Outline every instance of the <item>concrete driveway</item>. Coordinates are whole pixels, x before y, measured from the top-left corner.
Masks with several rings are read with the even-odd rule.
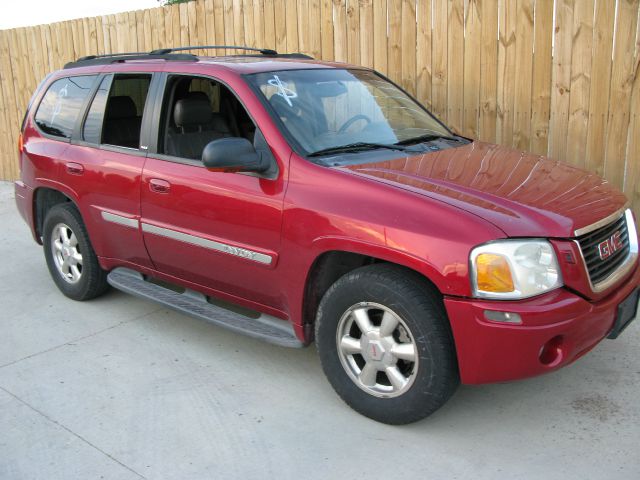
[[[80,303],[63,298],[50,279],[42,253],[14,208],[12,185],[0,182],[0,479],[230,479],[404,479],[640,479],[640,321],[633,325],[616,341],[605,341],[577,363],[557,373],[521,382],[475,387],[462,387],[446,406],[427,420],[406,427],[383,426],[353,412],[336,396],[322,374],[315,348],[291,350],[268,345],[209,325],[115,291],[95,301]]]

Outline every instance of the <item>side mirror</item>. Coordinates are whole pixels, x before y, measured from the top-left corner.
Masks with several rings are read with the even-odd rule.
[[[226,172],[255,172],[259,173],[266,172],[270,167],[270,162],[255,150],[254,146],[247,139],[239,137],[229,137],[215,140],[207,144],[203,150],[202,159],[204,165],[209,171]]]

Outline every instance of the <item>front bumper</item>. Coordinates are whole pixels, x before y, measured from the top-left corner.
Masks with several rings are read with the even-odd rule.
[[[618,305],[640,284],[640,265],[637,264],[632,274],[608,296],[593,303],[563,288],[533,299],[513,302],[464,299],[445,297],[444,301],[451,324],[456,346],[461,379],[464,384],[479,384],[514,380],[538,375],[558,369],[572,362],[590,350],[610,332],[616,319]],[[484,314],[485,309],[520,314],[522,322],[518,325],[487,320]],[[549,355],[549,346],[554,351]]]

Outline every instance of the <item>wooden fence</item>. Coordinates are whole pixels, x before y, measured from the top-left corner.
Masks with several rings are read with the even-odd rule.
[[[31,93],[44,75],[76,57],[96,53],[147,51],[155,48],[184,45],[231,44],[274,48],[281,52],[300,51],[321,59],[337,60],[373,67],[397,81],[414,94],[453,129],[465,135],[547,155],[594,171],[625,191],[640,214],[640,64],[639,0],[199,0],[178,5],[30,27],[0,31],[0,178],[8,180],[18,177],[16,146],[20,122]]]

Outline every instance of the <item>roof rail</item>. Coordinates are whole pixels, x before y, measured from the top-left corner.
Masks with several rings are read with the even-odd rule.
[[[99,55],[91,55],[78,58],[76,61],[70,62],[64,65],[64,69],[98,65],[103,65],[127,61],[128,60],[154,60],[179,61],[198,61],[197,56],[190,54],[159,54],[152,52],[148,53],[142,52],[131,52],[127,53],[119,53]]]
[[[208,50],[219,49],[232,49],[249,51],[254,52],[258,52],[262,55],[283,58],[314,59],[311,56],[300,53],[284,53],[286,54],[279,53],[275,50],[271,49],[257,48],[244,46],[224,45],[210,45],[206,46],[190,46],[152,50],[151,54],[168,54],[174,52],[194,50],[200,50],[204,49]],[[254,55],[248,54],[242,56],[261,56],[259,55]]]
[[[243,46],[221,45],[210,45],[208,46],[191,46],[161,49],[153,50],[150,54],[166,54],[179,51],[197,50],[206,49],[232,49],[258,52],[264,55],[274,56],[278,55],[278,51],[271,49],[265,49]]]
[[[211,45],[207,46],[191,46],[171,48],[157,49],[150,52],[133,52],[91,55],[81,57],[74,61],[64,65],[65,69],[80,67],[84,66],[103,65],[131,60],[151,60],[182,61],[198,61],[198,56],[187,53],[173,53],[192,50],[213,49],[232,49],[258,52],[262,55],[245,55],[248,56],[265,56],[285,58],[314,59],[313,57],[300,53],[279,54],[276,50],[241,46],[219,45]]]

